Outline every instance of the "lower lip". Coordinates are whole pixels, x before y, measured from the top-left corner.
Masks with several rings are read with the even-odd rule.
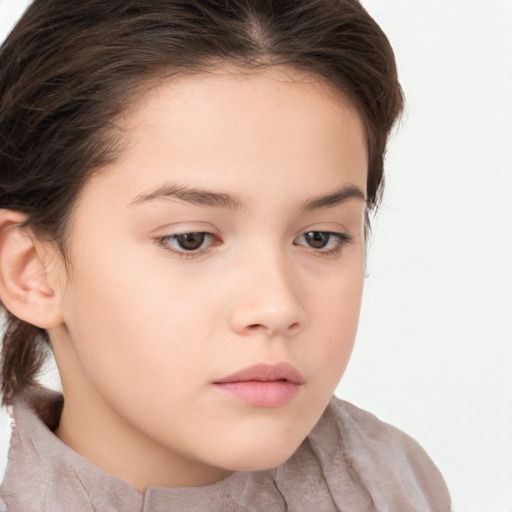
[[[300,389],[300,384],[293,383],[289,381],[270,381],[266,382],[258,381],[236,381],[238,382],[216,383],[213,385],[220,391],[227,394],[248,405],[256,407],[263,407],[270,408],[284,406],[294,398]]]

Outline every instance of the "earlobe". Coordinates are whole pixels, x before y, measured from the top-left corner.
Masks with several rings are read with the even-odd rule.
[[[48,271],[48,253],[44,249],[44,243],[37,241],[28,228],[23,226],[27,216],[19,212],[0,209],[0,299],[4,306],[16,317],[38,327],[46,329],[62,324],[60,293],[54,278]]]

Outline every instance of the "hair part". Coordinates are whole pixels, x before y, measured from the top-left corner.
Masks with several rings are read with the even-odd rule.
[[[34,0],[0,49],[0,207],[23,212],[27,217],[26,225],[39,237],[57,243],[66,263],[66,241],[70,215],[81,190],[87,180],[115,159],[122,146],[122,132],[115,122],[155,79],[188,73],[203,72],[225,63],[245,68],[279,65],[302,70],[323,78],[351,102],[361,116],[367,140],[368,158],[367,202],[369,211],[378,207],[383,184],[384,155],[389,132],[403,108],[403,95],[398,81],[394,54],[386,36],[357,0],[138,0],[105,2],[101,0]],[[6,324],[1,359],[1,391],[6,402],[28,386],[34,385],[48,346],[48,336],[45,331],[21,321],[6,310]]]

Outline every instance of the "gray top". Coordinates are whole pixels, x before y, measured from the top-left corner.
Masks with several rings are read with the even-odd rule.
[[[208,486],[183,488],[151,487],[142,492],[120,479],[99,469],[60,441],[52,432],[58,424],[62,407],[62,395],[41,389],[33,389],[15,402],[13,409],[14,424],[5,477],[0,492],[9,512],[180,512],[187,511],[210,512],[258,511],[271,512],[328,512],[332,511],[355,512],[450,512],[450,498],[444,481],[436,467],[419,445],[407,435],[350,404],[333,397],[315,428],[290,459],[276,469],[253,472],[238,472],[217,483]]]

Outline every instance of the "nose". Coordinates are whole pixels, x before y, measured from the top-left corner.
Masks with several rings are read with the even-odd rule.
[[[265,257],[260,253],[260,258],[256,261],[251,258],[239,269],[237,283],[236,299],[230,314],[230,323],[233,330],[240,334],[247,335],[263,334],[269,336],[281,335],[286,336],[294,336],[303,329],[306,323],[306,312],[301,301],[302,296],[298,279],[294,275],[291,267],[282,256]]]

